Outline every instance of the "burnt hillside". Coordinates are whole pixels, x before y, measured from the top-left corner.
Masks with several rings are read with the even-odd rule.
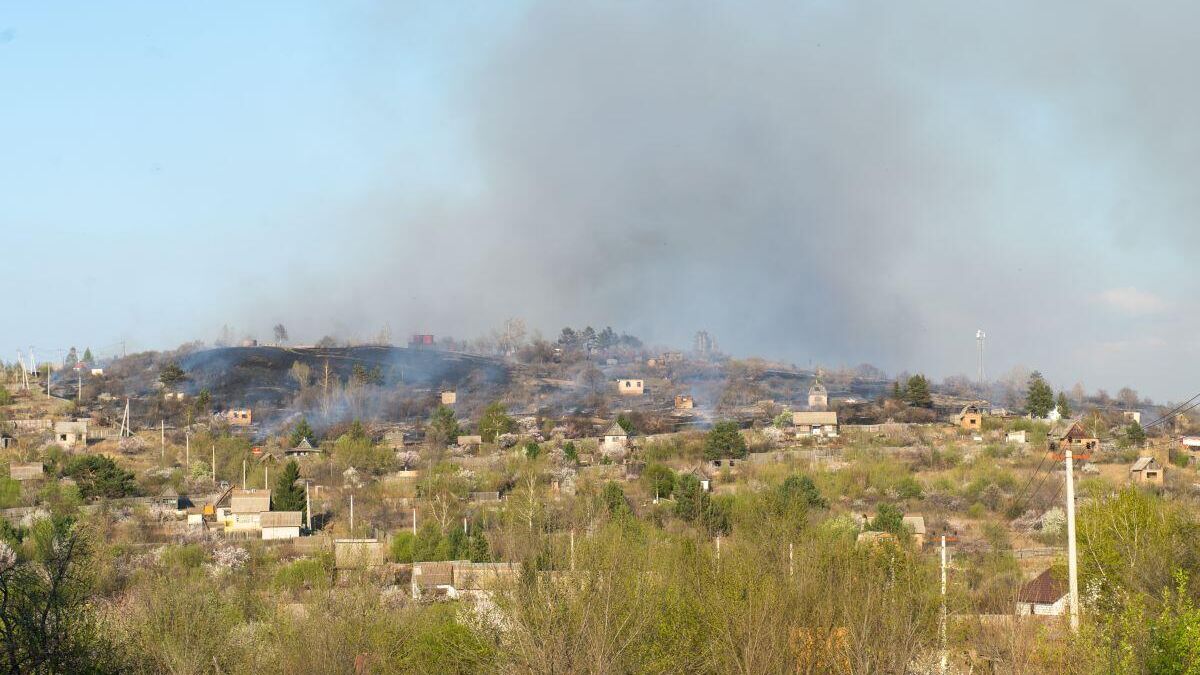
[[[479,385],[502,385],[508,382],[509,370],[502,362],[489,358],[452,352],[384,346],[366,346],[318,348],[260,347],[219,348],[189,353],[178,361],[188,377],[183,390],[193,394],[207,388],[216,399],[230,405],[253,405],[259,403],[280,403],[289,399],[300,387],[290,373],[293,363],[304,363],[310,368],[313,381],[319,384],[328,365],[330,377],[345,381],[352,377],[357,366],[379,379],[378,384],[384,387],[404,386],[422,388],[459,387],[469,383]]]

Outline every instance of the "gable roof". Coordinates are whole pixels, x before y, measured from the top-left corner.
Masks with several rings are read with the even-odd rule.
[[[271,511],[261,513],[259,517],[260,521],[260,526],[264,528],[271,527],[300,527],[302,522],[302,512],[298,511]]]
[[[628,435],[626,431],[615,421],[610,428],[604,433],[604,436],[616,436],[627,437]]]
[[[824,412],[812,412],[793,412],[793,424],[796,426],[820,424],[819,425],[837,425],[837,413],[832,411]]]
[[[1131,468],[1131,472],[1136,472],[1148,469],[1153,469],[1157,464],[1156,459],[1152,456],[1147,456],[1145,457],[1139,457],[1135,462]]]
[[[314,449],[312,445],[307,437],[303,437],[300,443],[296,445],[293,449],[296,450],[312,450]]]
[[[961,410],[958,417],[962,418],[969,414],[982,414],[984,408],[979,403],[974,402],[964,406]]]
[[[1067,440],[1071,438],[1091,438],[1093,437],[1086,433],[1081,425],[1076,421],[1072,421],[1068,426],[1056,434],[1055,437],[1059,440]]]
[[[926,530],[925,521],[922,515],[907,515],[903,517],[903,523],[911,528],[915,534],[922,535],[926,534]]]
[[[1018,593],[1018,601],[1023,603],[1052,604],[1056,603],[1067,594],[1068,584],[1066,580],[1055,576],[1049,567],[1036,577],[1023,585]]]

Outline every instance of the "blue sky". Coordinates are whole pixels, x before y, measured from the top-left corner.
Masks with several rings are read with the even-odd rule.
[[[381,329],[475,337],[516,316],[550,335],[563,325],[608,324],[663,344],[686,345],[695,330],[709,329],[730,352],[833,367],[864,362],[941,377],[974,371],[974,330],[988,330],[993,374],[1019,366],[1040,369],[1059,387],[1116,388],[1127,384],[1159,399],[1185,399],[1198,387],[1185,367],[1200,352],[1190,251],[1200,244],[1193,158],[1200,149],[1195,95],[1183,86],[1200,49],[1188,31],[1198,11],[1183,2],[1140,13],[1109,2],[1075,6],[961,4],[940,0],[885,7],[868,3],[714,2],[329,3],[88,3],[63,7],[0,1],[0,228],[9,298],[0,330],[0,360],[30,346],[55,357],[68,347],[162,349],[193,339],[212,341],[226,323],[240,335],[267,337],[274,322],[286,323],[296,340],[373,336]]]

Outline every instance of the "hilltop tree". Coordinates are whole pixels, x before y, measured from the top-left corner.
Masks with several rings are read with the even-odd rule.
[[[904,393],[904,399],[910,406],[927,408],[932,407],[932,399],[928,380],[925,376],[918,374],[910,377],[907,382]]]
[[[488,442],[494,442],[497,436],[511,432],[515,426],[514,421],[508,415],[502,402],[496,401],[486,407],[479,421],[478,428],[483,441]]]
[[[561,332],[557,342],[562,347],[567,350],[571,350],[577,348],[579,339],[575,330],[570,327],[564,327]]]
[[[299,464],[293,459],[284,465],[282,473],[277,477],[271,497],[272,509],[278,511],[305,511],[305,499],[304,488],[298,485],[299,475]]]
[[[170,361],[160,370],[159,379],[162,384],[169,387],[187,379],[186,374],[176,361]]]
[[[73,345],[69,350],[69,351],[64,360],[64,369],[73,369],[78,362],[77,350]]]
[[[1026,403],[1026,410],[1036,418],[1044,418],[1055,406],[1054,392],[1038,371],[1034,371],[1029,379]]]
[[[85,364],[90,365],[94,364],[95,360],[92,352],[89,347],[85,349],[82,359]]]
[[[1057,400],[1057,408],[1060,415],[1064,418],[1070,417],[1071,413],[1070,405],[1066,395],[1064,392],[1059,392]]]
[[[311,444],[315,439],[315,434],[306,418],[302,416],[290,433],[288,441],[290,447],[296,447],[300,445],[303,440],[308,439]]]
[[[289,338],[287,328],[282,324],[280,323],[275,325],[273,329],[275,342],[278,345],[286,344]]]
[[[705,458],[711,460],[723,458],[744,458],[747,454],[747,447],[745,441],[740,432],[737,422],[733,421],[724,421],[715,423],[706,435],[705,440]]]

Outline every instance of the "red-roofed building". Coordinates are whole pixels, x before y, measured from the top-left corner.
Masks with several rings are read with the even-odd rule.
[[[1051,569],[1047,569],[1036,577],[1023,585],[1017,595],[1016,610],[1017,615],[1060,616],[1066,611],[1068,591],[1068,583],[1065,578],[1053,573]]]

